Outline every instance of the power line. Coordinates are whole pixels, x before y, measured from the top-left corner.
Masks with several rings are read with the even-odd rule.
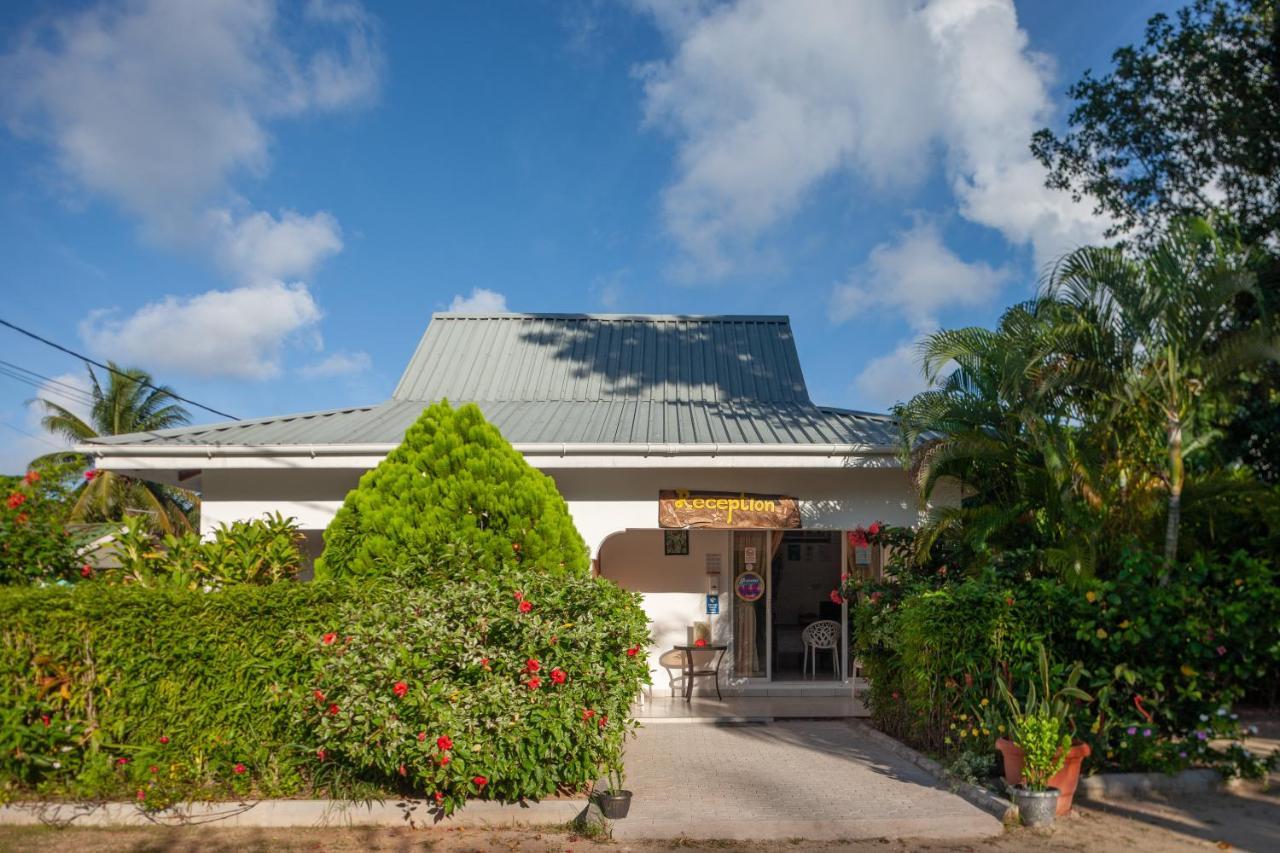
[[[0,375],[4,375],[46,391],[54,396],[61,396],[79,403],[90,405],[94,402],[92,395],[87,390],[35,372],[8,361],[0,360]]]
[[[92,359],[84,355],[54,342],[10,322],[0,318],[0,324],[28,337],[92,365],[156,391],[163,393],[175,399],[225,418],[235,421],[241,420],[234,416],[179,395],[166,388],[162,388],[151,383],[139,380],[135,377]]]
[[[0,425],[8,428],[17,433],[41,442],[46,444],[59,450],[69,450],[65,447],[57,444],[42,437],[26,431],[12,425],[4,421],[0,421]]]

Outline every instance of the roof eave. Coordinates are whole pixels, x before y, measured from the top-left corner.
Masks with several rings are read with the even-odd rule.
[[[554,443],[514,443],[513,447],[525,456],[792,456],[800,455],[841,456],[892,455],[898,452],[897,446],[857,444],[746,444],[722,443],[684,444]],[[123,445],[79,444],[75,451],[100,458],[115,457],[171,457],[192,458],[263,457],[386,456],[398,444],[373,444],[271,445],[229,445],[151,444]]]

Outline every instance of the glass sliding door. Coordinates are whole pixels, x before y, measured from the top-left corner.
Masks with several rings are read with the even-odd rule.
[[[769,553],[770,537],[768,531],[735,531],[733,535],[732,582],[734,656],[734,672],[737,677],[768,678],[769,642],[768,588],[770,557]]]

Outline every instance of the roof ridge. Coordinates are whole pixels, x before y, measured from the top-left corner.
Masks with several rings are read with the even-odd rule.
[[[756,322],[786,324],[790,323],[789,315],[683,314],[605,313],[512,312],[467,312],[444,311],[431,313],[431,319],[474,319],[507,320],[528,319],[532,320],[551,319],[654,322]]]

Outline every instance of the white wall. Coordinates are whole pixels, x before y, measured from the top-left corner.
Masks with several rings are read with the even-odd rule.
[[[728,596],[731,584],[730,531],[690,531],[689,555],[665,555],[663,531],[654,529],[628,531],[607,537],[600,550],[600,574],[623,588],[643,594],[643,606],[650,621],[651,643],[648,654],[655,693],[661,695],[669,685],[668,673],[657,664],[662,652],[687,641],[687,628],[694,622],[711,621],[714,641],[727,642],[730,637]],[[707,554],[720,554],[721,616],[708,616],[705,612]],[[726,654],[725,674],[732,659],[730,654]]]

